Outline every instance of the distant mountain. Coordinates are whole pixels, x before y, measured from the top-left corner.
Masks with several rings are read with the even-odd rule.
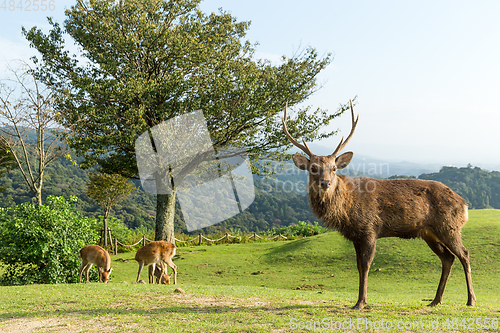
[[[310,210],[306,195],[305,186],[307,179],[304,174],[297,174],[297,179],[287,178],[287,184],[276,178],[264,179],[260,177],[254,176],[255,194],[255,201],[242,213],[216,225],[205,228],[204,232],[212,232],[216,230],[225,230],[232,227],[248,232],[257,232],[274,227],[289,225],[301,221],[313,222],[317,220]],[[85,195],[86,185],[88,178],[87,171],[83,170],[77,166],[71,165],[71,161],[64,159],[57,159],[46,169],[42,194],[44,203],[48,195],[54,195],[68,197],[73,194],[79,198],[74,207],[79,210],[86,216],[95,217],[103,214],[101,207]],[[145,192],[140,186],[140,180],[134,183],[138,187],[126,200],[119,202],[111,212],[111,216],[120,219],[130,228],[135,229],[140,228],[153,229],[155,224],[156,199],[155,195]],[[5,191],[0,194],[0,207],[7,207],[26,202],[31,202],[33,197],[19,171],[15,169],[7,172],[0,180],[0,187],[5,187]],[[177,203],[175,221],[176,232],[187,232],[180,208]],[[297,191],[298,186],[303,186],[302,191]]]
[[[290,160],[283,163],[271,163],[275,174],[268,178],[253,176],[255,188],[255,201],[242,213],[230,219],[204,229],[204,233],[235,228],[248,232],[261,231],[272,227],[285,226],[302,221],[313,222],[317,220],[310,210],[307,195],[308,172],[300,170]],[[403,176],[418,176],[422,179],[430,179],[443,182],[465,198],[471,208],[500,208],[500,172],[491,172],[470,166],[466,168],[443,167],[433,164],[420,164],[405,162],[389,162],[355,154],[352,163],[340,172],[355,176],[364,176],[380,178],[387,178],[394,175]],[[58,159],[47,169],[43,194],[44,200],[47,195],[78,196],[79,200],[74,206],[86,216],[95,217],[102,214],[101,207],[93,202],[84,194],[88,180],[87,172],[71,164],[70,160]],[[114,208],[111,215],[122,220],[130,228],[140,228],[153,229],[155,222],[156,199],[154,195],[144,192],[140,187],[140,182],[134,182],[139,188]],[[32,195],[28,190],[18,170],[12,170],[0,179],[0,187],[5,187],[6,191],[0,194],[0,207],[6,207],[32,200]],[[177,205],[175,223],[177,232],[186,231],[181,211]],[[330,153],[327,148],[310,143],[311,149],[318,154],[326,155]]]
[[[439,171],[442,166],[441,164],[431,163],[417,163],[402,161],[390,161],[378,159],[369,156],[361,155],[355,153],[351,162],[345,170],[341,171],[341,173],[353,176],[364,176],[378,178],[387,178],[396,175],[417,176],[423,173],[430,173]],[[308,143],[308,145],[316,155],[328,155],[332,153],[333,149],[314,143]],[[297,152],[297,148],[294,147],[290,152]]]
[[[458,168],[454,167],[443,167],[438,173],[423,174],[418,177],[420,179],[439,181],[447,185],[465,199],[470,208],[475,209],[493,208],[500,209],[500,172],[496,171],[486,171],[470,165],[467,167]]]

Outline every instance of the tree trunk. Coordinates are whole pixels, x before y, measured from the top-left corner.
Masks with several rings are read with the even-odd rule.
[[[156,224],[155,236],[155,240],[165,240],[175,245],[174,232],[175,202],[176,204],[176,190],[177,189],[173,188],[170,194],[157,194]]]
[[[105,209],[105,212],[103,220],[104,236],[104,249],[108,250],[108,232],[107,221],[110,211],[110,209]]]
[[[40,187],[36,189],[36,193],[35,193],[37,205],[38,207],[42,206],[42,190],[41,185]]]

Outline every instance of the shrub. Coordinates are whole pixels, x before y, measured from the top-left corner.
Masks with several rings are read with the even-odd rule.
[[[326,232],[328,229],[324,227],[318,225],[318,222],[314,222],[314,226],[303,221],[299,221],[297,225],[292,225],[284,227],[278,228],[271,228],[265,233],[270,236],[281,234],[287,237],[306,237],[315,235]]]
[[[107,227],[111,230],[111,234],[113,238],[117,238],[121,242],[125,242],[132,236],[132,232],[121,220],[111,216],[109,216],[107,220]],[[95,231],[102,237],[101,233],[104,228],[104,216],[98,216],[98,220],[95,226]],[[109,245],[110,247],[112,241],[108,239]],[[111,249],[107,249],[108,251]]]
[[[0,278],[0,283],[12,285],[37,283],[44,284],[77,282],[80,264],[79,251],[83,246],[96,242],[98,236],[95,230],[95,220],[83,216],[74,210],[71,203],[77,201],[76,197],[72,196],[68,201],[62,197],[48,196],[46,205],[37,206],[27,203],[20,204],[12,208],[0,208],[0,260],[6,267],[5,274]]]

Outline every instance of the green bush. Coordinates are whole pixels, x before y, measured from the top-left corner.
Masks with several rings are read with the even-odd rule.
[[[131,230],[127,228],[127,227],[121,220],[111,216],[109,216],[107,220],[107,225],[111,232],[112,238],[116,238],[122,243],[127,241],[133,234]],[[101,236],[102,231],[104,228],[104,216],[98,216],[98,220],[96,226],[95,224],[95,229],[97,233]],[[108,238],[109,245],[112,245],[110,240]],[[103,241],[101,239],[101,246]],[[110,251],[110,248],[106,250]]]
[[[77,201],[76,197],[72,196],[68,201],[62,197],[47,196],[47,204],[38,207],[28,203],[20,204],[12,208],[0,208],[0,260],[6,267],[3,275],[0,279],[0,284],[9,285],[40,283],[40,284],[77,282],[80,264],[79,251],[83,246],[95,243],[98,237],[95,228],[96,221],[83,216],[74,210],[71,203]]]
[[[281,234],[287,237],[306,237],[315,235],[326,232],[328,229],[324,227],[318,225],[318,222],[314,222],[314,226],[303,221],[299,221],[298,224],[279,228],[273,228],[269,229],[266,233],[268,236],[272,236]]]

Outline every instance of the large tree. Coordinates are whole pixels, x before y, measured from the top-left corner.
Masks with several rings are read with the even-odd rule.
[[[198,109],[202,110],[215,151],[225,147],[238,147],[246,151],[252,162],[253,172],[262,172],[258,161],[283,158],[290,146],[283,133],[280,120],[286,101],[290,107],[304,101],[318,88],[316,77],[331,61],[330,54],[320,58],[314,48],[303,49],[291,58],[283,57],[280,64],[254,59],[255,46],[244,40],[250,22],[240,22],[224,11],[207,15],[199,10],[200,0],[149,0],[113,1],[99,0],[79,1],[66,12],[66,19],[63,26],[49,19],[52,28],[47,34],[35,27],[23,31],[32,46],[40,52],[41,57],[33,59],[38,65],[38,76],[63,94],[57,105],[62,125],[72,128],[73,132],[67,138],[68,144],[84,157],[83,167],[99,166],[105,173],[117,173],[127,177],[137,177],[138,173],[134,144],[139,136],[162,122]],[[331,136],[333,132],[323,133],[319,130],[347,107],[343,106],[335,113],[307,107],[297,110],[294,117],[287,122],[291,135],[311,141]],[[173,222],[176,194],[175,184],[171,183],[171,192],[157,195],[156,239],[164,239],[173,242],[174,228]],[[78,47],[79,54],[71,56],[65,44],[65,34],[69,35]]]

